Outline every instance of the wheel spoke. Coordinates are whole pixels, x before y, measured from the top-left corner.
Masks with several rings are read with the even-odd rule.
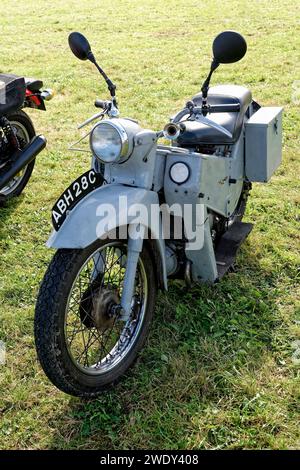
[[[121,298],[125,273],[125,263],[127,255],[127,245],[119,242],[109,243],[94,253],[84,264],[78,274],[70,293],[66,313],[65,333],[69,352],[72,359],[79,367],[90,373],[101,373],[113,367],[127,354],[134,342],[145,312],[145,304],[146,300],[145,291],[147,283],[145,270],[139,259],[136,279],[136,284],[132,312],[130,318],[126,323],[118,321],[118,317],[110,318],[107,311],[102,312],[104,297],[101,297],[102,293],[112,299]]]

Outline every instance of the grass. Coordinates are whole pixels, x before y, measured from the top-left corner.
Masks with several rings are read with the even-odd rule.
[[[38,131],[44,132],[48,139],[48,149],[38,158],[34,175],[24,195],[0,210],[0,339],[6,342],[8,363],[0,368],[0,448],[5,449],[184,449],[276,449],[299,448],[300,381],[296,347],[300,338],[299,277],[299,108],[292,98],[294,80],[300,80],[299,61],[299,5],[294,1],[239,0],[205,1],[112,0],[82,2],[78,0],[44,2],[40,0],[14,2],[2,0],[0,24],[1,38],[0,71],[42,78],[46,86],[56,89],[56,97],[48,106],[48,113],[31,112]],[[254,184],[245,219],[255,223],[255,228],[240,252],[236,272],[229,275],[217,286],[197,286],[187,293],[178,285],[172,283],[168,295],[160,294],[149,342],[137,365],[126,379],[115,389],[93,402],[83,402],[65,395],[54,388],[47,380],[37,362],[33,339],[34,305],[39,284],[52,254],[43,246],[50,231],[50,208],[63,189],[90,165],[88,154],[68,154],[66,146],[78,136],[76,125],[94,112],[93,101],[95,97],[106,98],[107,94],[92,65],[75,60],[68,49],[66,36],[74,29],[87,34],[99,61],[117,84],[122,115],[135,117],[145,126],[160,130],[172,114],[198,91],[208,69],[213,37],[222,29],[235,29],[247,36],[248,54],[242,62],[220,67],[214,76],[213,83],[236,83],[250,87],[255,98],[264,105],[284,105],[284,161],[268,185]]]

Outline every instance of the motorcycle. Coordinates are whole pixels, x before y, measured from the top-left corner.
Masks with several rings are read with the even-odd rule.
[[[282,108],[261,106],[252,99],[251,91],[239,85],[221,85],[210,87],[211,76],[219,65],[236,62],[244,57],[247,47],[245,39],[238,32],[226,31],[219,34],[213,42],[213,58],[210,71],[199,92],[159,131],[144,129],[133,119],[120,117],[115,85],[98,64],[87,40],[82,34],[74,32],[69,37],[70,48],[77,58],[91,61],[106,80],[111,100],[96,100],[94,105],[101,110],[82,124],[81,128],[97,121],[81,140],[88,137],[92,156],[92,168],[71,184],[55,203],[52,212],[53,231],[46,245],[57,250],[41,284],[35,311],[35,340],[39,360],[49,379],[61,390],[71,395],[92,398],[116,383],[134,362],[145,342],[154,312],[157,289],[167,291],[170,279],[183,279],[188,286],[201,282],[218,282],[232,268],[239,248],[252,229],[252,224],[242,222],[252,182],[267,182],[280,163],[282,151]],[[160,138],[168,139],[170,143],[157,144]]]
[[[6,74],[0,74],[0,203],[6,202],[10,198],[20,195],[30,179],[35,163],[35,157],[46,147],[46,141],[45,137],[41,135],[37,136],[31,119],[23,110],[23,108],[32,108],[46,111],[45,102],[52,98],[52,92],[48,89],[42,91],[43,81]]]

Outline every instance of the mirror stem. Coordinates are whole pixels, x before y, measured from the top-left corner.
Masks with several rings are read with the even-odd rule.
[[[90,60],[96,67],[99,72],[102,76],[106,82],[111,96],[113,99],[114,104],[117,108],[117,102],[115,97],[116,95],[115,90],[116,92],[116,86],[110,79],[106,74],[103,69],[99,66],[92,52],[91,51],[88,55],[88,60]]]
[[[217,68],[219,66],[219,62],[217,62],[214,58],[211,64],[211,68],[209,73],[206,79],[203,84],[201,89],[202,93],[202,111],[203,109],[205,114],[206,114],[205,110],[207,107],[207,98],[211,77],[213,73]]]

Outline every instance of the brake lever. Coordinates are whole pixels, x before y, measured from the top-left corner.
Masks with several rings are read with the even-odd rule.
[[[78,130],[84,127],[92,122],[97,119],[102,118],[103,118],[106,113],[107,112],[103,111],[101,112],[96,114],[92,116],[78,126]]]
[[[196,121],[208,126],[217,130],[231,139],[232,139],[233,136],[232,135],[227,129],[206,117],[201,114],[194,113],[194,115],[193,116]]]
[[[186,104],[186,108],[189,112],[191,117],[195,120],[217,130],[228,137],[228,138],[232,139],[232,135],[227,129],[213,121],[203,115],[203,107],[196,107],[193,101],[188,101]]]

